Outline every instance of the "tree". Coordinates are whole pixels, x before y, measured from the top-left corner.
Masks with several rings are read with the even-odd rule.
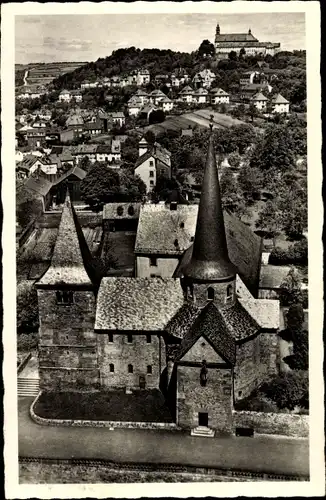
[[[275,202],[273,201],[267,201],[263,209],[259,212],[259,216],[256,222],[256,227],[270,235],[274,237],[279,233],[282,227],[282,215],[279,210]]]
[[[30,199],[24,201],[21,203],[17,203],[16,210],[16,216],[19,226],[23,229],[33,220],[35,220],[42,212],[42,204],[40,200],[36,199]]]
[[[92,164],[88,156],[87,155],[81,159],[79,163],[79,167],[83,170],[87,172],[89,171],[92,165]]]
[[[151,124],[160,123],[164,122],[165,118],[165,114],[162,110],[158,109],[159,110],[153,110],[150,114],[148,120],[150,125]]]
[[[244,48],[241,48],[240,52],[239,53],[239,57],[242,58],[246,55],[246,52]]]
[[[276,376],[275,376],[268,382],[264,383],[260,390],[260,392],[276,403],[279,409],[287,409],[292,410],[297,406],[303,406],[304,402],[307,408],[309,387],[308,380],[308,374],[304,371],[295,371]]]
[[[279,298],[280,298],[280,302],[282,306],[289,306],[293,304],[302,303],[303,301],[303,297],[301,289],[301,282],[300,278],[296,269],[292,266],[289,272],[284,281],[281,285],[281,290]]]
[[[233,174],[229,168],[225,168],[220,178],[220,188],[221,190],[223,207],[233,212],[237,206],[239,202],[238,188],[236,180]]]
[[[119,172],[110,168],[104,163],[95,163],[84,179],[81,181],[80,190],[82,199],[94,210],[100,210],[105,203],[122,201],[137,201],[142,199],[146,191],[146,187],[141,179],[126,170]]]
[[[240,187],[243,191],[249,200],[253,200],[255,194],[259,193],[262,187],[263,182],[262,175],[259,169],[252,167],[246,162],[240,169],[238,179],[238,183]]]
[[[259,113],[256,106],[252,103],[250,103],[248,111],[251,118],[251,121],[254,122],[254,118],[258,116],[259,114]]]
[[[252,152],[251,158],[250,162],[251,166],[257,167],[263,171],[271,171],[273,175],[278,172],[286,172],[291,166],[295,164],[295,145],[292,134],[286,125],[275,125],[267,127],[267,128],[264,136],[260,138]]]
[[[201,57],[214,56],[215,54],[215,48],[213,44],[208,40],[206,38],[201,44],[198,50],[198,56]]]
[[[230,61],[235,61],[233,62],[237,61],[238,57],[236,51],[230,51],[228,55],[228,57]]]
[[[39,322],[38,315],[38,305],[36,289],[31,282],[23,282],[18,285],[17,290],[17,333],[29,333],[38,331]]]

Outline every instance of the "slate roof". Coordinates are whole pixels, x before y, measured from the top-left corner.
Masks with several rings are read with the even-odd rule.
[[[68,194],[67,194],[62,212],[57,236],[50,266],[46,272],[36,284],[42,286],[46,285],[59,286],[63,284],[91,286],[92,282],[90,275],[90,268],[91,256],[75,213]]]
[[[245,307],[243,307],[241,301],[237,300],[233,306],[229,308],[222,308],[219,310],[227,326],[230,333],[236,341],[242,341],[256,334],[260,331],[260,326],[254,318],[250,314]]]
[[[272,98],[271,101],[272,104],[289,104],[289,101],[284,98],[281,94],[278,94]]]
[[[115,219],[139,219],[139,214],[141,203],[133,203],[127,202],[129,203],[108,203],[104,205],[103,210],[103,220],[110,219],[108,220]],[[118,207],[122,207],[123,211],[122,215],[119,215],[118,211]],[[134,213],[132,214],[127,210],[131,207],[133,207]]]
[[[264,299],[253,299],[255,300],[240,299],[239,301],[242,306],[257,323],[261,329],[273,330],[277,330],[280,325],[280,306],[278,300]]]
[[[167,323],[175,314],[179,310],[183,303],[183,292],[179,280],[171,278],[138,278],[116,277],[110,277],[102,279],[97,298],[97,304],[95,326],[95,330],[156,331],[163,331]]]
[[[101,130],[103,129],[103,125],[101,121],[99,120],[95,121],[97,122],[90,122],[85,124],[85,128],[89,130],[96,130],[100,129]]]
[[[142,155],[136,160],[134,168],[136,168],[149,158],[153,157],[170,167],[170,160],[171,154],[168,150],[164,148],[159,144],[155,142],[153,146],[145,153]]]
[[[176,361],[181,360],[184,355],[195,343],[202,335],[207,338],[213,346],[216,351],[227,361],[234,365],[236,352],[235,345],[235,341],[229,331],[229,327],[221,313],[212,302],[210,303],[202,309],[194,320],[188,331],[181,342],[180,349],[176,357]]]
[[[75,114],[70,116],[69,116],[66,121],[66,126],[83,125],[84,123],[84,121],[81,115]]]

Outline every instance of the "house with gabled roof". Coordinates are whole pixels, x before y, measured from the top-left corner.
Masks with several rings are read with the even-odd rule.
[[[279,93],[272,97],[272,98],[270,102],[272,106],[273,110],[273,113],[282,113],[286,114],[289,113],[289,106],[290,104],[288,100],[284,98],[281,94],[280,95]]]
[[[192,103],[193,101],[194,90],[188,85],[187,85],[180,91],[179,96],[179,100],[186,103]]]
[[[193,102],[197,103],[198,104],[205,104],[208,102],[209,98],[209,93],[207,89],[203,88],[199,88],[195,90],[192,97]]]
[[[257,92],[251,99],[251,100],[254,105],[259,111],[263,111],[266,110],[268,100],[265,96],[265,95],[260,92]]]
[[[229,104],[230,94],[220,88],[215,88],[210,90],[210,95],[211,103],[216,105],[219,104]]]
[[[164,177],[170,179],[171,177],[171,153],[156,142],[152,145],[150,145],[142,139],[139,144],[139,151],[140,155],[135,164],[134,169],[135,175],[139,175],[142,180],[146,184],[147,192],[149,192],[153,190],[156,184],[158,177]]]
[[[122,403],[129,404],[136,392],[144,401],[144,412],[148,415],[153,413],[152,399],[159,397],[161,405],[177,427],[190,431],[194,435],[211,436],[234,432],[232,410],[236,401],[245,397],[277,371],[277,331],[279,323],[279,302],[274,300],[254,299],[237,273],[238,268],[230,258],[226,236],[213,139],[212,134],[209,141],[202,191],[191,252],[181,265],[179,277],[103,277],[98,273],[70,199],[66,197],[50,266],[36,283],[40,321],[38,353],[41,390],[50,397],[57,392],[113,391]],[[249,252],[246,260],[251,259]]]

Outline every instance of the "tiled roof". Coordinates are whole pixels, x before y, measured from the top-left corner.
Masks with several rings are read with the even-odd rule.
[[[194,90],[194,95],[208,95],[208,90],[203,88],[201,88],[197,89],[195,92]]]
[[[194,90],[188,85],[182,89],[179,94],[193,94],[194,92]]]
[[[68,117],[66,121],[66,126],[79,125],[85,124],[84,123],[84,121],[81,115],[76,114]]]
[[[72,206],[68,195],[67,194],[62,213],[58,233],[50,266],[47,271],[36,284],[41,285],[60,285],[64,284],[77,285],[84,285],[88,286],[92,284],[90,277],[86,269],[90,263],[90,253]],[[85,261],[89,258],[89,262]]]
[[[85,128],[89,130],[101,130],[103,129],[103,125],[101,121],[99,120],[95,121],[97,122],[90,122],[85,124]]]
[[[117,112],[108,113],[109,117],[110,115],[113,119],[116,118],[125,118],[125,116],[123,112],[121,111]]]
[[[213,303],[209,303],[201,310],[199,312],[198,316],[192,319],[192,324],[188,324],[188,329],[181,343],[179,352],[176,357],[176,360],[181,360],[185,354],[195,343],[201,336],[207,338],[214,348],[225,360],[234,365],[236,351],[234,338],[229,331],[229,326],[224,319],[220,311]]]
[[[24,184],[24,187],[31,191],[32,191],[39,195],[44,196],[49,192],[53,184],[48,180],[43,177],[36,178],[32,177],[29,177]]]
[[[141,203],[106,203],[103,208],[103,220],[110,219],[139,219],[139,214]],[[118,210],[118,206],[122,208],[122,213],[120,216],[120,210]]]
[[[133,168],[136,168],[143,163],[148,159],[152,157],[160,161],[168,166],[170,166],[170,158],[171,154],[167,149],[163,148],[160,144],[156,143],[154,143],[154,144],[151,149],[150,149],[136,160],[135,167]]]
[[[110,277],[103,278],[98,293],[95,326],[95,330],[156,331],[163,331],[167,323],[175,314],[183,304],[183,292],[179,281],[172,278],[123,278]]]
[[[260,92],[259,92],[253,96],[252,99],[254,101],[267,101],[268,99]]]
[[[280,316],[280,306],[278,300],[262,299],[249,300],[245,299],[240,299],[239,301],[244,309],[248,312],[251,317],[255,320],[262,329],[275,330],[279,328]]]
[[[290,102],[284,98],[281,94],[278,94],[272,98],[271,101],[272,104],[287,104]]]
[[[158,204],[147,204],[141,207],[139,222],[135,246],[135,251],[139,253],[144,253],[182,255],[185,250],[191,245],[191,238],[195,233],[196,222],[198,207],[197,205],[178,205],[177,211],[170,210],[169,206]],[[178,239],[178,247],[173,243]]]
[[[252,41],[257,42],[259,41],[250,33],[243,33],[239,34],[217,34],[215,39],[215,43],[226,42],[248,42]]]
[[[213,88],[215,89],[211,89],[210,92],[211,94],[218,95],[228,96],[230,94],[228,93],[222,89],[220,88]]]
[[[290,270],[290,266],[278,266],[269,264],[261,266],[259,287],[265,289],[279,289]]]
[[[75,146],[71,148],[71,151],[72,155],[87,154],[95,154],[97,151],[98,145],[96,144],[80,144],[82,145]]]
[[[171,319],[167,324],[164,330],[169,334],[182,340],[187,333],[190,327],[194,322],[196,318],[200,315],[201,309],[192,304],[184,303],[183,305]]]
[[[74,166],[57,179],[57,180],[52,184],[57,185],[61,182],[67,178],[71,175],[74,175],[81,180],[85,178],[86,177],[86,173],[84,170],[77,166]]]

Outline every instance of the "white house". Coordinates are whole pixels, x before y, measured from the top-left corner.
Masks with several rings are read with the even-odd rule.
[[[120,162],[121,160],[121,146],[120,141],[116,140],[112,140],[111,144],[101,145],[100,144],[97,148],[96,155],[96,161],[100,162],[104,162],[106,161],[111,163]]]
[[[196,90],[195,90],[193,94],[193,99],[196,103],[200,104],[204,104],[207,103],[208,99],[208,90],[204,88],[200,88]]]
[[[71,98],[71,93],[67,90],[62,90],[59,95],[59,102],[70,102],[72,97]]]
[[[211,95],[211,103],[214,104],[229,104],[229,95],[227,92],[220,88],[214,88],[216,89],[212,89],[210,93]]]
[[[134,97],[132,97],[128,102],[127,104],[128,108],[129,116],[138,116],[143,105],[141,99]]]
[[[159,104],[162,106],[162,110],[165,112],[168,112],[172,110],[174,105],[173,101],[169,98],[167,96],[161,100]]]
[[[259,92],[252,97],[252,101],[255,106],[258,110],[262,111],[266,110],[267,103],[268,99],[260,92]]]
[[[140,86],[147,85],[149,82],[150,84],[150,73],[148,69],[142,69],[137,72],[137,85]]]
[[[271,99],[271,103],[273,107],[273,113],[289,113],[289,101],[288,101],[280,94],[278,94]]]
[[[134,171],[135,175],[139,175],[145,184],[148,192],[152,191],[156,185],[157,179],[159,177],[171,178],[171,153],[167,150],[157,143],[150,145],[143,139],[139,142],[139,157],[136,162]]]
[[[206,88],[210,88],[212,83],[216,78],[216,75],[209,69],[203,69],[205,70],[199,72],[194,76],[193,81],[194,85],[196,86],[200,86]]]
[[[135,98],[140,100],[142,104],[143,105],[149,102],[150,100],[150,98],[147,92],[143,90],[139,89],[138,89],[136,93],[131,97],[134,98]]]
[[[192,103],[193,101],[194,90],[188,85],[187,86],[183,88],[179,94],[179,99],[183,102],[188,103]]]
[[[157,105],[163,100],[167,97],[161,90],[157,89],[155,90],[153,90],[149,95],[150,102],[155,105]]]

